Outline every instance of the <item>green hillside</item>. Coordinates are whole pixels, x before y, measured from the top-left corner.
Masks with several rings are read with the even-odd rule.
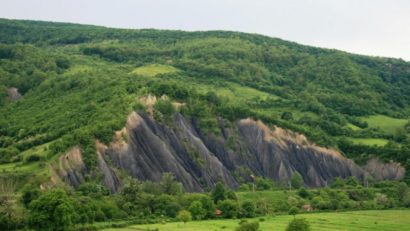
[[[408,123],[410,95],[410,64],[402,60],[361,56],[333,50],[315,48],[260,35],[221,31],[193,32],[155,30],[126,30],[70,24],[29,21],[17,21],[2,19],[0,23],[0,86],[2,94],[0,100],[0,160],[4,163],[19,161],[25,158],[20,153],[50,142],[46,159],[79,143],[86,146],[94,137],[108,143],[114,131],[122,127],[129,112],[138,105],[136,98],[147,93],[165,94],[178,101],[188,102],[207,111],[202,117],[219,115],[232,120],[249,116],[303,133],[311,140],[321,145],[338,148],[350,157],[378,155],[387,160],[392,159],[406,164],[407,149],[408,137]],[[5,89],[15,87],[23,96],[19,102],[11,102],[7,98]],[[389,145],[375,151],[364,146],[385,145],[388,141]],[[218,104],[208,102],[211,94],[216,95]],[[92,164],[92,156],[87,161]],[[206,122],[210,118],[201,118]]]
[[[215,208],[231,207],[238,210],[232,217],[246,217],[243,206],[248,200],[256,204],[257,213],[249,217],[270,215],[277,212],[286,213],[292,207],[312,203],[319,210],[327,211],[369,209],[384,209],[410,206],[410,191],[405,183],[391,182],[358,182],[355,178],[335,179],[337,191],[328,189],[306,192],[287,192],[285,183],[256,178],[258,190],[272,190],[254,193],[247,182],[240,182],[245,192],[236,193],[222,187],[220,195],[208,194],[186,194],[171,175],[163,174],[160,182],[141,182],[129,179],[129,173],[122,169],[115,169],[115,173],[124,180],[121,190],[114,195],[100,184],[102,176],[96,152],[96,140],[106,145],[113,141],[115,132],[123,128],[130,112],[152,109],[140,102],[142,97],[152,95],[163,99],[154,106],[153,118],[165,126],[171,126],[170,119],[175,110],[196,123],[206,135],[220,137],[225,135],[218,125],[222,117],[228,128],[236,120],[248,117],[304,134],[312,143],[338,150],[361,165],[374,155],[385,162],[396,161],[407,168],[405,181],[410,181],[410,63],[399,59],[362,56],[335,50],[315,48],[261,35],[224,31],[190,32],[146,29],[138,30],[115,29],[88,25],[0,19],[0,230],[32,228],[38,230],[70,230],[74,226],[79,230],[88,230],[86,226],[94,222],[114,221],[155,223],[164,217],[175,220],[180,210],[205,211],[197,220],[215,218]],[[341,222],[349,221],[355,214],[344,213],[342,218],[330,213],[323,219],[340,219],[334,223],[320,218],[315,214],[305,215],[314,227],[339,229]],[[362,213],[353,221],[364,225],[352,224],[353,230],[395,226],[393,221],[378,219],[377,213],[369,212],[370,219],[364,219]],[[84,179],[77,180],[65,165],[77,165],[84,160]],[[81,185],[74,189],[63,183],[58,174],[80,181]],[[274,224],[278,219],[282,230],[290,217],[268,218],[261,226]],[[237,222],[223,220],[212,222],[212,227],[233,227]],[[72,153],[72,157],[62,155],[74,147],[81,151],[81,161]],[[394,211],[384,217],[398,220],[408,227],[406,220],[394,215],[401,211]],[[194,228],[207,226],[206,221],[192,222]],[[180,225],[176,223],[168,223],[169,231]],[[128,137],[121,133],[115,140],[124,140]],[[195,158],[197,153],[187,153]]]

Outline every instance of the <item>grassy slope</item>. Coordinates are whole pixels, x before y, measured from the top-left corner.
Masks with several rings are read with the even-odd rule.
[[[399,129],[404,127],[404,125],[409,121],[405,119],[399,119],[386,116],[382,115],[375,115],[373,116],[372,116],[361,118],[368,123],[369,127],[376,128],[378,128],[384,132],[388,134],[395,134],[398,128]]]
[[[179,71],[176,68],[168,65],[152,64],[153,65],[148,65],[139,67],[133,70],[132,73],[132,74],[144,76],[149,77],[153,77],[158,75],[161,74],[173,73]]]
[[[343,75],[329,77],[344,79],[350,76],[364,79],[363,86],[369,86],[368,79],[357,73],[367,73],[377,80],[378,74],[367,67],[367,62],[383,63],[388,61],[301,46],[283,41],[253,35],[209,32],[204,34],[198,33],[147,31],[126,31],[70,25],[91,37],[85,42],[54,43],[60,38],[67,39],[78,32],[59,26],[57,31],[53,23],[27,22],[26,35],[19,35],[21,28],[12,33],[6,30],[5,24],[25,24],[21,22],[0,20],[4,24],[0,33],[7,35],[0,38],[14,44],[16,39],[29,39],[40,52],[27,52],[27,56],[37,60],[39,55],[48,56],[61,56],[70,61],[70,67],[58,74],[50,74],[39,86],[28,91],[20,102],[0,109],[0,114],[6,118],[1,126],[7,125],[7,131],[14,130],[16,134],[22,132],[23,136],[15,136],[16,144],[47,135],[53,137],[43,142],[53,142],[64,134],[71,134],[80,129],[91,130],[96,123],[105,126],[109,122],[122,125],[136,100],[141,94],[145,94],[146,79],[162,82],[161,74],[165,74],[164,79],[193,88],[202,93],[214,90],[219,96],[229,99],[229,103],[242,108],[249,108],[267,117],[280,120],[281,114],[286,111],[292,112],[294,120],[288,123],[295,125],[300,118],[307,116],[318,121],[322,120],[320,113],[303,110],[304,101],[298,105],[292,99],[305,96],[297,94],[309,89],[308,93],[320,92],[333,93],[342,86],[329,84],[339,82],[329,81],[327,70],[317,69],[327,66],[325,61],[334,59],[335,63],[345,60],[350,60],[348,64],[329,66],[333,70],[341,70]],[[403,127],[407,120],[378,115],[360,118],[369,123],[369,127],[380,127],[381,133],[394,134],[397,129]],[[39,164],[25,164],[19,163],[0,165],[0,171],[32,173],[40,169]],[[122,58],[120,62],[110,56],[86,55],[81,49],[94,46],[108,49],[108,51],[118,51]],[[53,153],[46,154],[42,145],[22,149],[19,155],[24,159],[33,153],[48,159]],[[352,142],[383,146],[388,140],[368,138],[351,138]],[[319,129],[316,124],[310,126],[298,123],[299,128]],[[16,69],[31,69],[31,66],[16,66]],[[47,45],[36,47],[37,39]],[[114,37],[106,36],[103,31],[114,33]],[[355,72],[343,69],[346,65],[353,68]],[[267,107],[255,102],[266,100]],[[353,130],[362,130],[351,124],[347,124]],[[284,101],[273,106],[268,104],[277,101]],[[29,59],[17,60],[27,64]],[[40,28],[41,33],[30,34]],[[5,68],[10,64],[3,60]],[[139,78],[135,75],[145,76],[150,78]],[[169,51],[178,51],[179,56]],[[195,61],[193,65],[187,65],[190,61]],[[54,28],[48,31],[46,25]],[[113,42],[117,38],[121,43]],[[52,38],[53,42],[44,39]],[[353,86],[350,82],[345,86]],[[95,29],[95,34],[89,33]],[[294,69],[293,65],[301,67]],[[267,58],[262,62],[261,57]],[[179,43],[174,44],[176,38]],[[348,91],[352,94],[357,91]]]
[[[239,201],[256,201],[259,199],[265,199],[271,204],[276,204],[281,201],[286,200],[287,200],[288,196],[293,194],[296,192],[280,191],[257,191],[253,192],[238,192],[237,195]]]
[[[312,230],[317,231],[387,231],[410,230],[410,210],[385,210],[383,211],[366,211],[344,212],[302,214],[297,216],[301,218],[305,218],[310,222]],[[239,220],[212,220],[210,221],[201,221],[189,222],[185,224],[178,222],[164,224],[142,225],[136,225],[128,228],[114,229],[108,229],[105,231],[114,231],[145,230],[157,228],[160,230],[174,231],[172,230],[197,231],[224,230],[234,230],[238,225]],[[286,224],[294,218],[288,215],[282,215],[284,216],[269,217],[265,217],[265,221],[259,223],[262,231],[266,231],[285,230]],[[254,220],[259,220],[255,218]]]
[[[361,144],[373,146],[374,145],[379,146],[383,146],[387,144],[388,142],[388,140],[380,138],[349,138],[353,143],[357,144]]]

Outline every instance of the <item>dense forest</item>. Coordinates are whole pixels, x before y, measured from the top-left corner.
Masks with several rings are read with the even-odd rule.
[[[59,156],[75,146],[80,146],[86,166],[91,170],[96,168],[95,139],[107,145],[113,140],[115,132],[123,128],[128,115],[134,110],[143,111],[147,109],[138,99],[149,94],[165,98],[154,106],[154,119],[167,125],[174,112],[194,119],[203,130],[219,136],[218,117],[230,122],[249,117],[303,134],[313,143],[337,150],[361,165],[366,163],[369,158],[376,157],[384,162],[395,161],[410,170],[410,63],[399,59],[363,56],[336,50],[316,48],[261,35],[222,31],[192,32],[144,29],[140,30],[118,29],[74,24],[0,19],[0,169],[3,179],[12,175],[27,207],[33,198],[39,199],[30,205],[33,212],[42,211],[42,201],[67,198],[67,210],[73,211],[77,205],[84,210],[84,216],[67,218],[81,224],[123,216],[138,217],[133,211],[138,211],[147,215],[160,214],[175,217],[181,208],[189,210],[199,219],[208,217],[219,199],[199,196],[195,200],[204,204],[184,204],[180,190],[169,192],[158,183],[129,182],[118,200],[110,197],[108,205],[99,204],[95,198],[105,198],[110,193],[91,182],[84,185],[71,196],[80,200],[93,200],[99,213],[89,218],[88,209],[78,205],[62,190],[42,195],[31,187],[51,177],[44,167],[56,161]],[[360,201],[355,197],[377,198],[379,191],[359,192],[353,195],[336,192],[316,191],[311,195],[297,196],[300,200],[313,200],[318,197],[317,206],[326,209],[373,207],[392,207],[404,199],[398,189],[382,200],[381,204],[356,204],[348,201]],[[234,193],[228,191],[222,196],[227,202],[221,207],[235,210],[234,216],[256,216],[243,213],[254,211],[253,205],[237,203]],[[148,212],[131,206],[140,206],[140,194],[153,200],[155,195],[161,195]],[[40,226],[43,221],[34,219],[27,222],[35,227]],[[339,195],[347,204],[334,205]],[[286,211],[292,206],[288,204],[279,211]],[[410,175],[407,170],[405,181],[409,183]],[[251,206],[251,210],[237,206]]]

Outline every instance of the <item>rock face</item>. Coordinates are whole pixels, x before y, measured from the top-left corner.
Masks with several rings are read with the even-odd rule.
[[[81,151],[79,147],[77,146],[68,151],[65,155],[60,156],[58,162],[58,167],[57,167],[51,171],[56,172],[59,177],[64,182],[74,187],[78,186],[85,181],[86,176],[90,174],[82,159]],[[107,187],[112,192],[117,191],[121,185],[121,183],[119,179],[115,173],[107,164],[105,160],[102,155],[105,151],[106,147],[98,142],[96,142],[97,153],[97,168],[99,173],[101,173],[101,183]]]
[[[8,88],[7,91],[8,99],[13,102],[20,100],[21,96],[22,97],[20,93],[19,93],[17,88],[11,87],[13,88]]]
[[[400,180],[404,178],[405,174],[405,168],[399,163],[393,162],[387,163],[383,163],[377,159],[370,159],[367,163],[363,168],[376,180]]]
[[[237,188],[240,180],[251,181],[251,175],[267,177],[279,181],[288,181],[295,172],[301,173],[306,185],[312,187],[325,186],[332,178],[352,176],[363,179],[367,173],[350,160],[333,150],[322,148],[308,142],[304,136],[287,131],[277,127],[269,128],[261,122],[248,119],[241,120],[233,124],[226,125],[223,120],[219,120],[220,135],[209,134],[205,135],[193,120],[188,120],[180,114],[174,115],[172,124],[166,125],[160,124],[144,113],[133,113],[129,116],[126,127],[113,143],[103,150],[104,154],[110,157],[113,167],[124,170],[132,176],[141,180],[147,180],[158,181],[163,173],[172,172],[188,191],[203,191],[214,186],[219,179],[232,188]],[[127,137],[127,141],[120,138],[123,136]]]

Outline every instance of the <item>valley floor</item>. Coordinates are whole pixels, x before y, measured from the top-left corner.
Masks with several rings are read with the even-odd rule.
[[[378,231],[393,231],[410,230],[410,210],[373,210],[369,211],[334,212],[322,213],[301,214],[296,216],[299,218],[305,218],[311,225],[311,230],[316,231]],[[189,231],[206,231],[233,230],[237,227],[240,220],[236,219],[228,220],[195,221],[189,222],[185,224],[181,222],[175,222],[162,224],[140,225],[136,225],[125,228],[105,229],[105,231],[132,231],[139,230],[143,231],[156,229],[170,231],[178,230]],[[294,217],[287,215],[282,215],[278,216],[249,219],[257,221],[259,220],[261,231],[284,231],[288,223]]]

